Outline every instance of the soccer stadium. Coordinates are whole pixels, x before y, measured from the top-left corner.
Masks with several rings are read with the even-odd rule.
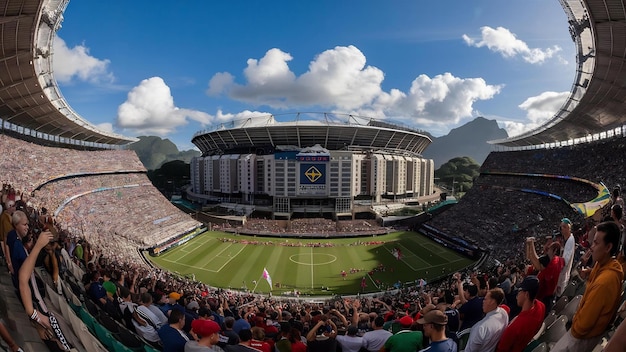
[[[192,197],[199,201],[214,200],[248,205],[246,213],[265,212],[272,218],[287,218],[310,213],[329,216],[335,219],[345,217],[352,219],[361,211],[369,212],[372,204],[381,204],[383,200],[413,200],[433,194],[434,162],[420,156],[431,142],[429,137],[418,131],[372,119],[365,121],[360,116],[328,114],[296,114],[292,121],[277,122],[276,116],[256,117],[217,126],[212,130],[197,133],[191,141],[202,151],[202,157],[192,160]],[[364,200],[358,203],[369,205],[360,209],[355,207],[354,200]]]
[[[548,123],[521,135],[495,141],[474,185],[458,203],[442,202],[434,186],[433,161],[421,156],[431,141],[423,131],[380,120],[332,113],[265,116],[214,126],[191,137],[203,155],[192,162],[189,199],[221,212],[183,212],[153,187],[139,157],[126,147],[138,139],[100,130],[75,112],[61,94],[54,77],[52,43],[63,18],[67,0],[3,0],[1,4],[0,108],[2,164],[2,234],[3,268],[0,275],[0,346],[5,350],[151,351],[172,350],[173,336],[190,344],[226,345],[239,343],[265,351],[283,346],[315,351],[349,350],[346,340],[359,339],[363,351],[394,350],[386,345],[395,332],[420,337],[416,350],[445,340],[460,350],[543,351],[624,350],[625,328],[623,198],[626,143],[626,8],[621,0],[561,0],[577,52],[577,69],[568,100]],[[386,216],[398,209],[418,204],[420,214],[393,222]],[[383,343],[368,344],[377,333],[386,333]]]

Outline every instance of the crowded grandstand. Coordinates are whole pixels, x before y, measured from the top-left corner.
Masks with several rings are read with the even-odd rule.
[[[620,0],[562,0],[578,53],[578,70],[570,99],[550,122],[524,135],[496,142],[473,186],[458,204],[403,224],[466,252],[479,253],[480,260],[467,269],[434,281],[394,288],[374,294],[308,298],[270,296],[216,287],[154,267],[144,253],[162,251],[204,231],[206,226],[172,205],[151,184],[136,154],[121,147],[136,139],[101,131],[76,114],[63,99],[52,76],[50,46],[68,1],[12,0],[2,2],[0,76],[0,103],[2,166],[2,238],[3,270],[10,272],[9,310],[1,309],[0,332],[5,350],[151,351],[238,350],[236,346],[264,351],[397,351],[400,338],[412,341],[411,350],[444,346],[451,351],[561,351],[624,350],[626,334],[624,299],[624,236],[622,188],[626,140],[624,95],[626,28],[626,12]],[[322,167],[297,159],[320,153],[332,177],[333,157],[362,155],[351,145],[328,146],[313,140],[280,142],[263,151],[207,144],[213,134],[226,138],[223,131],[246,132],[246,126],[234,126],[195,135],[204,159],[227,165],[213,170],[199,159],[192,168],[197,174],[196,194],[214,202],[239,195],[242,202],[251,201],[258,190],[251,187],[248,195],[224,177],[224,182],[209,181],[206,173],[219,174],[260,155],[275,163],[284,159],[285,181],[298,179],[297,165],[310,182],[303,189],[293,184],[294,192],[322,192],[325,219],[293,218],[299,207],[307,206],[308,197],[291,197],[288,185],[281,193],[262,194],[270,219],[250,219],[241,231],[296,234],[319,232],[325,235],[379,231],[378,223],[355,217],[354,200],[361,194],[363,186],[336,197],[330,184],[315,188]],[[375,123],[363,126],[343,125],[355,138],[366,131],[403,135],[399,142],[415,138],[410,145],[394,145],[391,151],[374,144],[366,156],[416,164],[429,140],[418,132]],[[392,186],[406,185],[401,189],[365,192],[373,204],[390,195],[394,200],[414,197],[421,184],[430,187],[432,180],[406,187],[407,171]],[[22,338],[29,330],[35,330],[43,343]],[[322,130],[341,130],[315,126],[312,137]],[[262,278],[271,283],[270,273],[263,269]],[[16,332],[14,320],[24,322]],[[274,192],[276,184],[263,184]],[[342,216],[345,223],[330,220]],[[277,146],[296,146],[297,150]]]

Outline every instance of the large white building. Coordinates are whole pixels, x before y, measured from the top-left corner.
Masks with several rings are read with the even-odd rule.
[[[315,214],[336,217],[352,217],[360,210],[355,208],[355,202],[374,204],[393,201],[400,202],[433,193],[434,171],[434,161],[422,157],[421,153],[432,141],[423,133],[400,126],[373,120],[365,122],[351,116],[344,123],[330,122],[326,113],[323,120],[299,120],[288,122],[277,122],[273,115],[233,122],[228,126],[223,125],[210,131],[198,132],[191,141],[202,150],[203,155],[193,160],[191,165],[192,188],[189,196],[197,201],[210,200],[247,205],[271,213],[273,217],[290,218],[294,213]]]

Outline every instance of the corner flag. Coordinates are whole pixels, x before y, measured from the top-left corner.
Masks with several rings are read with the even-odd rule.
[[[263,269],[262,277],[267,280],[267,281],[270,286],[270,290],[271,290],[273,286],[272,284],[272,280],[270,275],[266,268]]]

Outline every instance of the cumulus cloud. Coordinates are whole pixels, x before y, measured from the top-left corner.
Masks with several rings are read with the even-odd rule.
[[[531,48],[523,41],[517,38],[515,34],[503,27],[492,28],[487,25],[481,28],[481,39],[477,41],[464,34],[462,37],[467,44],[478,48],[485,47],[494,52],[500,53],[503,57],[508,58],[517,56],[521,56],[525,62],[533,64],[541,64],[561,51],[560,47],[556,45],[552,47],[543,49],[539,48]]]
[[[114,132],[113,128],[113,124],[108,122],[106,123],[96,124],[96,127],[101,130],[112,133]]]
[[[70,83],[73,79],[94,83],[111,83],[114,79],[113,74],[108,71],[109,60],[105,59],[101,60],[90,55],[87,47],[83,45],[78,45],[70,49],[63,39],[57,36],[54,42],[54,54],[53,61],[54,75],[57,81],[64,83]]]
[[[138,133],[165,135],[173,131],[178,127],[187,124],[189,119],[199,122],[203,126],[209,123],[213,120],[212,116],[204,112],[176,107],[170,89],[161,77],[154,77],[144,80],[130,91],[126,101],[118,107],[117,125],[122,128],[132,130]]]
[[[510,136],[514,136],[529,131],[538,127],[545,123],[556,114],[556,113],[563,105],[569,96],[571,92],[557,92],[547,91],[535,96],[528,98],[518,106],[520,108],[526,111],[527,122],[503,121],[502,123]]]
[[[355,46],[339,47],[324,51],[311,61],[306,72],[299,76],[292,72],[288,64],[293,59],[291,55],[275,48],[268,50],[261,59],[249,59],[246,67],[243,71],[246,82],[242,84],[236,83],[233,75],[227,72],[218,73],[210,79],[207,94],[212,95],[222,94],[237,100],[257,105],[266,105],[278,109],[312,107],[320,107],[342,112],[348,112],[381,118],[388,117],[405,121],[411,124],[443,124],[458,121],[463,118],[472,116],[474,102],[493,98],[503,86],[487,84],[482,78],[462,78],[446,73],[432,77],[420,74],[411,84],[407,92],[395,88],[383,92],[381,85],[384,79],[383,71],[375,67],[366,65],[366,56]]]

